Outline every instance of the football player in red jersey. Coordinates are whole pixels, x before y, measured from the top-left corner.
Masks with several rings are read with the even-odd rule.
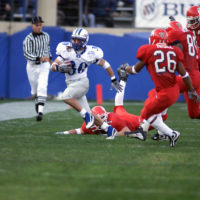
[[[200,95],[200,83],[199,85],[200,77],[200,73],[198,69],[198,62],[196,58],[197,56],[197,49],[195,44],[194,35],[191,31],[187,29],[183,29],[182,25],[179,22],[175,21],[170,21],[169,26],[166,30],[168,34],[168,36],[169,44],[175,46],[179,47],[182,51],[184,56],[184,59],[183,64],[185,69],[189,74],[192,81],[193,86],[196,92]],[[180,89],[180,93],[184,93],[184,96],[187,104],[188,114],[190,118],[200,118],[200,102],[197,103],[189,98],[188,90],[180,76],[177,76],[177,81]]]
[[[155,85],[155,89],[151,90],[147,99],[146,99],[140,116],[143,121],[137,131],[129,132],[125,132],[126,136],[135,137],[141,140],[146,140],[147,131],[150,125],[161,132],[169,137],[171,147],[175,146],[177,140],[178,140],[180,133],[169,128],[163,121],[160,114],[176,102],[179,96],[179,88],[176,79],[176,71],[180,74],[187,88],[191,95],[191,98],[198,101],[198,96],[193,88],[191,80],[188,73],[185,70],[182,63],[184,59],[182,51],[177,47],[167,45],[168,41],[168,37],[167,32],[163,29],[154,29],[149,38],[149,45],[144,45],[140,47],[137,53],[137,58],[140,60],[133,66],[122,65],[121,68],[130,73],[135,74],[139,72],[145,65]]]
[[[198,56],[198,62],[200,67],[200,7],[198,6],[193,6],[189,8],[186,13],[187,22],[187,26],[188,30],[192,31],[193,32],[197,43],[198,51],[197,50]]]
[[[198,6],[193,6],[189,8],[186,13],[187,23],[187,28],[192,31],[193,31],[193,32],[196,37],[197,44],[199,49],[200,47],[200,15],[199,17],[200,13],[200,7]]]

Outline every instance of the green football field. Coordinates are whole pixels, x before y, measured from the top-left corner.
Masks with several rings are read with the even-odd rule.
[[[63,199],[72,200],[88,200],[92,199],[97,200],[128,200],[194,200],[200,199],[200,120],[192,120],[187,116],[186,105],[183,103],[177,103],[169,109],[167,123],[172,128],[178,130],[181,134],[177,144],[174,148],[170,147],[169,142],[165,141],[155,142],[150,137],[155,131],[150,131],[148,137],[145,142],[124,137],[116,137],[115,140],[107,141],[104,136],[90,135],[55,135],[55,131],[61,131],[80,127],[82,120],[78,114],[73,109],[65,111],[46,114],[42,122],[36,122],[34,118],[9,120],[0,122],[0,200],[59,200]],[[142,104],[135,102],[127,102],[125,107],[129,113],[139,114]],[[112,111],[112,105],[105,106],[108,111]]]

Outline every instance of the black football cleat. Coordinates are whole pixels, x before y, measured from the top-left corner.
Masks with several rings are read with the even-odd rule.
[[[175,146],[177,141],[178,141],[180,134],[178,131],[173,131],[171,138],[169,135],[170,145],[172,147],[174,147]]]
[[[37,116],[36,117],[36,121],[42,121],[43,117],[43,113],[39,112]]]
[[[170,139],[169,138],[168,136],[164,134],[162,135],[158,134],[158,131],[157,133],[151,136],[152,140],[153,140],[157,141],[162,140],[166,141]]]
[[[145,141],[147,136],[147,132],[142,129],[144,128],[140,127],[135,131],[129,132],[125,132],[124,134],[129,137],[134,138],[141,139],[139,140]]]

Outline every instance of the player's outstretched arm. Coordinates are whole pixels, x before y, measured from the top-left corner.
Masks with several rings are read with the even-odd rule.
[[[120,65],[120,68],[124,69],[126,71],[131,74],[137,74],[145,65],[145,63],[141,60],[139,61],[135,64],[136,65],[131,66],[127,63],[122,63],[124,64]]]
[[[102,58],[103,59],[100,59],[97,63],[97,64],[105,69],[109,76],[111,80],[111,89],[114,88],[117,92],[122,91],[122,85],[120,85],[120,84],[117,80],[115,76],[112,68],[108,62]]]
[[[67,131],[57,132],[55,133],[58,135],[63,135],[76,134],[84,134],[83,130],[80,128],[76,129],[72,129]]]

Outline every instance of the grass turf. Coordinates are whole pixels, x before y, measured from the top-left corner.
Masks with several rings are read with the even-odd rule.
[[[82,120],[79,115],[73,110],[45,114],[43,122],[36,122],[34,118],[10,120],[0,122],[0,200],[52,200],[59,199],[76,200],[86,200],[90,199],[101,200],[113,199],[166,200],[179,200],[200,199],[200,147],[199,120],[192,120],[188,118],[185,103],[177,103],[169,109],[169,116],[166,123],[173,128],[181,132],[180,138],[175,148],[171,148],[168,142],[164,141],[156,142],[151,140],[150,136],[154,131],[149,132],[148,138],[145,142],[124,137],[117,137],[112,141],[107,141],[104,136],[88,135],[55,135],[54,132],[80,127]],[[127,111],[138,115],[143,104],[134,102],[125,104]],[[112,106],[105,106],[108,111],[112,111]]]

